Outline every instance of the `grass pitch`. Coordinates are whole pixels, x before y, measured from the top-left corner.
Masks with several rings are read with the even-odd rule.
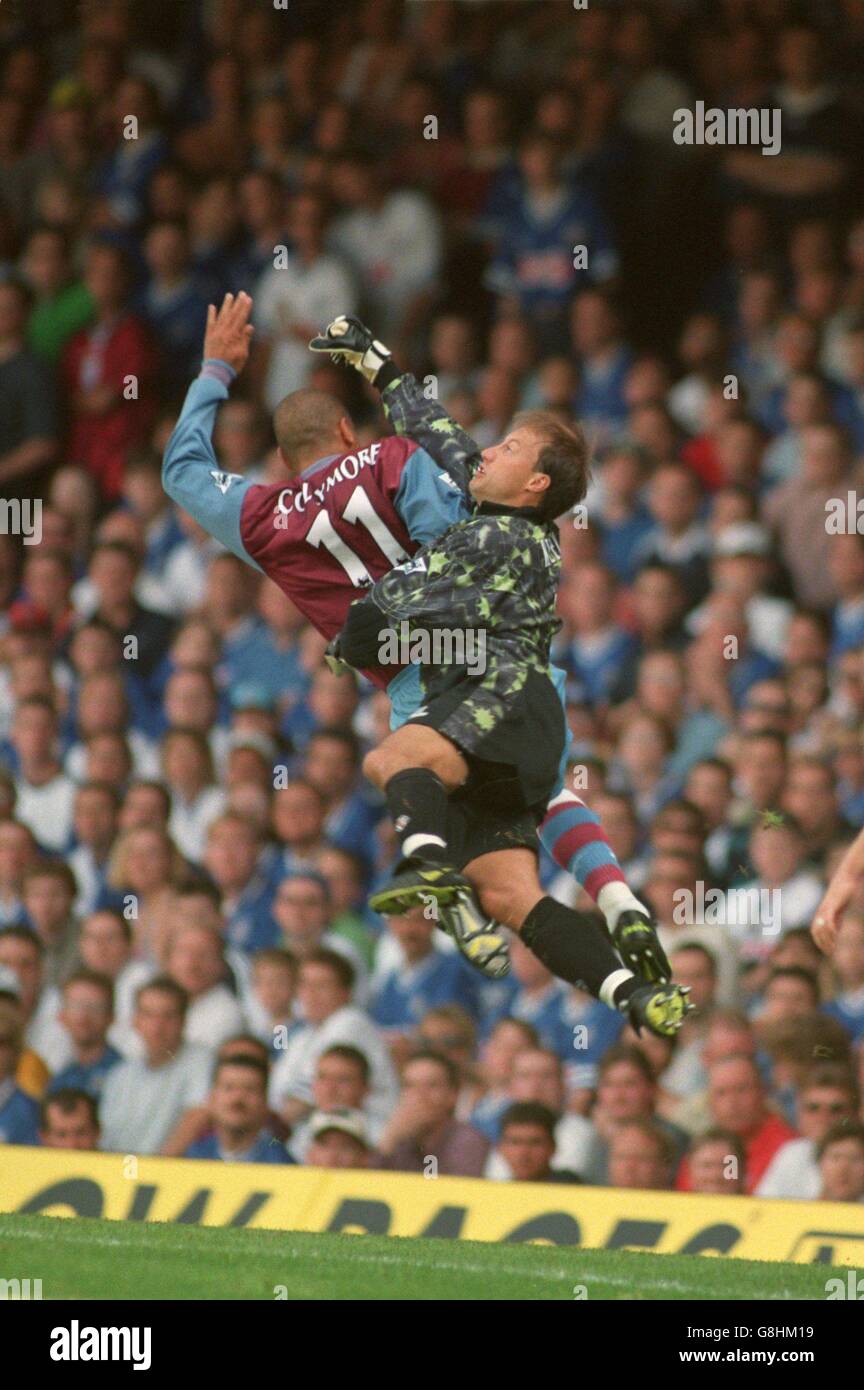
[[[558,1300],[710,1300],[825,1299],[825,1280],[834,1272],[825,1266],[561,1247],[337,1234],[315,1234],[12,1214],[0,1216],[0,1277],[42,1278],[43,1299],[176,1300],[240,1299],[253,1300]]]

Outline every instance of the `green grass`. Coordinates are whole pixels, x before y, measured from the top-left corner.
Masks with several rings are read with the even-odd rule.
[[[561,1247],[203,1227],[155,1223],[144,1224],[15,1214],[0,1216],[0,1278],[41,1278],[44,1299],[274,1299],[276,1286],[285,1286],[288,1300],[574,1300],[574,1286],[585,1286],[588,1299],[653,1299],[676,1300],[825,1299],[825,1279],[835,1272],[822,1266]]]

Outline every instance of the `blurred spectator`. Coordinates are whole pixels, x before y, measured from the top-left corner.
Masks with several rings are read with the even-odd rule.
[[[848,1071],[839,1065],[814,1064],[797,1092],[796,1123],[801,1137],[788,1140],[776,1152],[755,1190],[757,1196],[814,1200],[819,1197],[823,1185],[816,1153],[827,1135],[837,1130],[842,1124],[854,1125],[860,1102],[857,1087]]]
[[[26,327],[30,305],[29,293],[23,284],[10,278],[0,282],[0,487],[15,496],[27,492],[29,484],[39,479],[42,471],[54,458],[57,446],[57,422],[55,417],[53,380],[40,359],[26,345]]]
[[[488,1141],[470,1125],[454,1119],[459,1079],[454,1065],[440,1054],[426,1053],[407,1061],[402,1073],[402,1087],[399,1099],[386,1124],[378,1143],[378,1151],[386,1168],[410,1172],[435,1173],[442,1176],[481,1176],[488,1149]]]
[[[40,1111],[39,1140],[40,1145],[47,1148],[92,1151],[99,1147],[100,1132],[97,1101],[90,1092],[67,1086],[52,1092],[43,1100]]]
[[[213,1123],[213,1133],[189,1146],[184,1157],[239,1162],[287,1164],[293,1162],[282,1143],[272,1135],[266,1126],[267,1110],[267,1066],[251,1057],[236,1057],[217,1062],[208,1103]]]
[[[864,1198],[864,1129],[861,1125],[847,1126],[843,1125],[830,1130],[820,1143],[817,1151],[821,1180],[820,1199],[847,1202],[861,1202]]]
[[[188,1110],[203,1107],[209,1090],[210,1055],[206,1047],[182,1040],[188,1001],[184,991],[175,981],[162,977],[143,985],[137,993],[134,1026],[144,1048],[141,1060],[127,1060],[114,1067],[105,1080],[100,1110],[102,1125],[101,1147],[107,1151],[150,1154],[171,1151],[171,1135]]]
[[[580,1182],[578,1174],[565,1169],[552,1169],[550,1165],[555,1149],[555,1135],[556,1117],[554,1113],[538,1103],[524,1102],[510,1106],[503,1115],[497,1149],[509,1169],[514,1181],[527,1182]]]

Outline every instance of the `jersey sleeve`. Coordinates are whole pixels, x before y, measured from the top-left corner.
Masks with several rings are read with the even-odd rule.
[[[427,398],[416,379],[409,373],[405,373],[387,384],[382,392],[382,402],[388,419],[397,435],[411,437],[447,474],[468,500],[468,483],[480,461],[480,449],[476,442],[444,409],[436,399]]]
[[[163,460],[162,479],[165,492],[212,536],[233,553],[255,569],[261,569],[245,548],[241,534],[241,515],[244,499],[253,483],[239,475],[227,473],[221,470],[213,448],[212,432],[218,405],[228,398],[228,388],[235,375],[228,363],[208,360],[189,389],[178,421],[168,443]]]
[[[467,519],[470,514],[463,492],[448,472],[440,467],[425,449],[418,447],[407,457],[393,503],[412,539],[420,545],[426,545],[437,539],[453,523]]]

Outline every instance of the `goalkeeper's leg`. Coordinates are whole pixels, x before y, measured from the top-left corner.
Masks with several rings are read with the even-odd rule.
[[[610,1007],[625,1013],[638,1032],[644,1026],[661,1036],[671,1036],[677,1031],[689,1009],[684,989],[664,982],[646,983],[622,963],[606,933],[593,913],[580,913],[565,907],[544,894],[538,878],[536,855],[528,848],[513,848],[482,855],[466,865],[464,871],[477,890],[482,906],[490,915],[520,934],[525,943],[556,977],[583,988]]]

